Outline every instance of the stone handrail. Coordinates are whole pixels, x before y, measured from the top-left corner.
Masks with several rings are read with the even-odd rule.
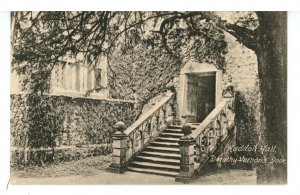
[[[178,143],[180,147],[180,171],[175,180],[175,181],[187,183],[193,179],[195,174],[199,173],[200,171],[207,163],[212,154],[214,154],[218,151],[222,151],[222,146],[232,137],[226,135],[233,135],[234,123],[234,113],[233,104],[234,98],[233,96],[227,97],[222,96],[224,99],[222,100],[195,130],[193,132],[191,125],[187,123],[182,128],[182,132],[184,135],[179,139]],[[216,149],[220,148],[220,150]]]
[[[121,173],[125,171],[128,165],[133,158],[140,153],[141,150],[148,146],[150,142],[156,138],[162,130],[163,131],[170,123],[174,122],[176,113],[174,105],[175,103],[175,95],[168,91],[163,98],[150,109],[146,112],[136,121],[131,125],[124,131],[125,125],[124,123],[120,121],[115,124],[116,131],[113,135],[113,161],[107,169],[108,171],[116,173]]]
[[[192,133],[191,136],[195,141],[196,155],[194,167],[196,171],[203,166],[207,161],[210,156],[216,149],[227,137],[229,129],[233,126],[234,122],[234,117],[233,106],[234,98],[224,98],[215,108],[204,120]]]
[[[220,113],[224,108],[228,101],[224,100],[220,102],[213,110],[197,128],[192,132],[191,137],[194,137],[192,138],[197,139],[210,124],[220,115]]]
[[[162,130],[174,120],[174,113],[175,115],[174,106],[174,94],[170,92],[165,94],[165,97],[164,97],[150,109],[145,113],[136,121],[125,130],[124,132],[127,136],[126,158],[126,162],[131,160],[130,159],[135,156],[153,140],[157,137]]]

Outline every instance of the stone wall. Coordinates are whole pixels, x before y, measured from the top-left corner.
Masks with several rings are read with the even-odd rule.
[[[35,149],[25,148],[27,149],[22,148],[18,148],[12,147],[11,150],[11,155],[10,162],[12,166],[17,165],[23,163],[37,164],[46,163],[54,163],[65,162],[82,159],[88,157],[102,155],[106,155],[112,153],[112,144],[98,144],[96,145],[83,145],[79,147],[73,146],[63,146],[51,148],[41,148]]]
[[[235,88],[236,94],[236,113],[235,122],[238,128],[237,135],[237,144],[244,145],[250,144],[255,144],[256,142],[259,130],[259,101],[260,97],[259,93],[258,70],[257,60],[256,55],[253,51],[240,44],[232,35],[226,33],[225,39],[228,43],[228,51],[225,56],[226,66],[224,77],[224,81],[226,81],[229,74],[232,78],[232,82]]]
[[[251,50],[240,44],[233,35],[226,34],[226,39],[228,43],[227,48],[228,52],[225,56],[226,66],[226,73],[232,76],[232,82],[234,85],[236,90],[241,91],[248,91],[255,90],[258,86],[258,71],[256,54]]]
[[[21,148],[38,149],[47,147],[56,148],[60,148],[68,146],[71,146],[79,149],[80,148],[92,145],[107,145],[111,144],[112,140],[111,136],[115,131],[113,127],[117,121],[122,121],[128,126],[134,121],[140,111],[135,107],[135,103],[132,101],[101,99],[95,99],[80,97],[54,96],[46,95],[43,100],[47,102],[47,107],[43,110],[39,111],[47,113],[40,118],[32,115],[32,111],[27,107],[28,94],[20,94],[16,95],[11,95],[11,148]],[[101,150],[102,152],[98,152],[97,155],[101,153],[106,154],[110,149]],[[37,127],[33,125],[41,123],[43,126]],[[37,145],[37,139],[40,139],[41,142]],[[47,142],[40,143],[46,140]],[[38,136],[40,132],[41,136]],[[42,122],[47,121],[47,123]]]

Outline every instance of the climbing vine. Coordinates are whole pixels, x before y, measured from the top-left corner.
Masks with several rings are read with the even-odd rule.
[[[181,67],[187,60],[194,59],[200,62],[209,62],[221,68],[225,67],[224,56],[226,45],[222,31],[211,21],[203,20],[199,13],[159,12],[12,12],[13,52],[12,69],[17,71],[22,77],[22,89],[27,94],[21,97],[24,103],[24,113],[17,116],[21,117],[15,120],[26,121],[27,125],[23,128],[16,126],[17,130],[13,131],[19,139],[19,146],[32,148],[49,147],[56,147],[61,139],[73,140],[76,136],[80,141],[75,141],[71,144],[79,145],[83,143],[99,143],[101,139],[108,143],[112,132],[102,131],[99,126],[100,121],[104,124],[106,130],[111,128],[116,119],[123,119],[129,122],[139,115],[144,104],[150,99],[165,90],[168,83],[172,83],[174,79],[179,73]],[[83,53],[86,60],[91,66],[97,65],[100,57],[107,57],[109,72],[109,85],[112,98],[129,99],[136,99],[139,103],[134,111],[128,111],[121,106],[114,108],[107,107],[95,111],[96,103],[86,107],[84,102],[79,101],[87,117],[79,117],[81,109],[76,110],[65,100],[61,101],[48,95],[51,84],[51,72],[55,65],[59,63],[61,59],[69,53],[74,54]],[[80,123],[87,124],[83,131],[80,127]],[[113,115],[104,116],[103,112],[108,112]],[[95,113],[96,117],[90,117],[88,113]]]

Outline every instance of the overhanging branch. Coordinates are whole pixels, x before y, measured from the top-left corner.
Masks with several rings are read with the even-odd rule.
[[[215,14],[211,12],[176,12],[174,15],[169,18],[165,19],[161,24],[159,32],[162,35],[164,42],[162,43],[166,44],[166,41],[164,39],[167,33],[168,28],[170,27],[175,20],[180,19],[185,19],[190,18],[191,20],[194,16],[198,16],[198,20],[204,19],[213,21],[219,28],[229,33],[235,37],[236,37],[239,42],[244,45],[250,49],[254,51],[257,49],[257,42],[258,42],[257,38],[258,36],[256,31],[245,27],[240,26],[236,24],[232,24],[226,21],[227,20],[222,20],[221,17],[220,17]],[[168,48],[167,45],[166,48]]]
[[[238,41],[250,49],[254,51],[257,49],[257,36],[256,32],[247,28],[239,26],[235,24],[231,24],[226,22],[224,30],[237,38]]]
[[[236,37],[238,41],[250,49],[254,51],[257,49],[257,38],[258,36],[255,30],[252,30],[248,28],[240,26],[236,24],[232,24],[226,21],[227,20],[222,20],[221,17],[218,16],[211,12],[202,12],[202,15],[203,19],[206,19],[214,21],[218,27]]]

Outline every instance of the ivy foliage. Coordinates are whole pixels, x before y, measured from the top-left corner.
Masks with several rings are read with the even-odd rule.
[[[121,43],[115,47],[118,48],[109,55],[109,79],[110,91],[113,98],[130,99],[134,99],[143,104],[153,97],[165,90],[168,83],[172,83],[179,74],[181,67],[189,60],[195,60],[199,62],[205,62],[213,64],[220,68],[225,68],[225,62],[224,55],[227,51],[227,44],[224,39],[224,33],[218,28],[214,22],[201,19],[201,17],[193,16],[193,19],[181,18],[177,18],[168,24],[163,24],[165,20],[160,23],[156,20],[148,23],[153,30],[143,34],[134,29],[128,32],[131,38],[124,36],[120,36]],[[162,25],[167,25],[160,31],[154,30],[162,27]],[[163,30],[163,36],[160,34]]]
[[[112,141],[112,134],[116,131],[113,127],[117,121],[123,121],[127,126],[131,124],[140,111],[139,108],[134,108],[134,103],[130,102],[103,100],[97,100],[82,98],[75,98],[60,96],[52,96],[46,95],[42,97],[37,95],[29,94],[19,94],[17,95],[11,95],[12,120],[11,121],[11,142],[12,146],[20,147],[39,148],[43,147],[76,146],[96,144],[110,144]],[[40,106],[27,107],[29,100]]]
[[[221,68],[225,65],[224,58],[226,51],[226,44],[223,33],[214,21],[203,17],[203,12],[73,12],[12,12],[12,49],[13,53],[12,68],[22,75],[23,89],[27,94],[25,98],[28,126],[20,131],[25,135],[24,147],[36,148],[41,147],[52,147],[62,125],[61,120],[62,115],[65,111],[62,106],[55,105],[45,93],[49,92],[51,72],[55,65],[59,63],[66,55],[70,54],[74,55],[83,54],[87,62],[92,66],[96,66],[101,58],[106,57],[109,69],[109,83],[111,90],[111,97],[116,98],[127,98],[139,100],[139,112],[142,105],[157,94],[162,92],[167,84],[171,82],[178,74],[182,64],[189,59],[195,59],[201,62],[210,62]],[[87,137],[94,137],[92,133]],[[94,124],[92,120],[88,123]],[[57,113],[60,108],[61,112]]]
[[[139,53],[141,60],[151,50],[158,50],[165,55],[166,60],[171,57],[179,60],[186,57],[193,57],[200,61],[208,61],[213,63],[218,66],[224,66],[224,59],[222,55],[226,52],[226,44],[222,31],[214,21],[204,17],[204,12],[12,12],[12,25],[13,33],[12,37],[13,51],[13,68],[19,72],[26,75],[24,79],[24,85],[28,84],[27,90],[31,90],[34,92],[43,92],[49,90],[48,79],[53,68],[63,57],[70,53],[75,55],[82,53],[90,65],[97,65],[101,57],[105,56],[110,61],[115,58],[116,53],[126,55],[132,52],[138,48],[143,49],[148,48],[144,55]]]

